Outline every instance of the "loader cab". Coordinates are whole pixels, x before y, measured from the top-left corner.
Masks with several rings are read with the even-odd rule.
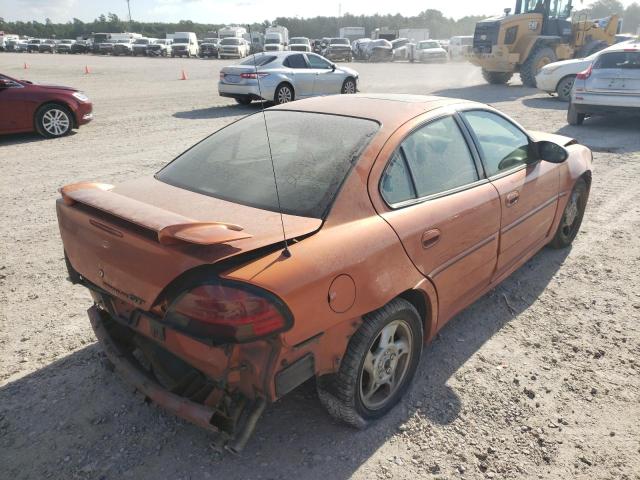
[[[560,37],[566,42],[570,41],[572,33],[572,25],[570,19],[573,7],[572,0],[517,0],[516,5],[515,13],[518,14],[522,13],[527,14],[542,14],[542,29],[541,34],[545,36],[553,36]]]

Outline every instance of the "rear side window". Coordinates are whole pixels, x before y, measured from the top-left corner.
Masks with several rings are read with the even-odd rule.
[[[301,54],[294,54],[287,57],[283,63],[283,65],[290,68],[299,69],[307,68],[307,64],[303,55]]]
[[[594,69],[640,69],[640,54],[639,50],[634,52],[613,52],[600,55],[594,65]]]
[[[383,176],[381,184],[381,193],[386,202],[390,204],[397,204],[412,199],[416,197],[413,187],[408,168],[404,159],[400,151],[397,151],[391,159]]]
[[[261,66],[266,65],[270,63],[276,59],[276,56],[271,55],[259,54],[255,54],[257,55],[252,55],[248,57],[239,64],[244,65],[252,65]]]
[[[516,167],[527,163],[530,157],[528,137],[516,126],[499,115],[492,112],[481,110],[464,111],[462,115],[470,126],[478,141],[481,154],[486,166],[488,176],[493,176]]]
[[[248,116],[218,131],[184,153],[155,175],[158,180],[182,188],[236,203],[278,212],[278,206],[274,183],[274,168],[283,213],[316,218],[323,218],[347,175],[357,162],[362,151],[378,130],[379,124],[370,120],[317,113],[284,111],[265,111],[273,157],[273,168],[270,159],[264,122],[262,113]]]

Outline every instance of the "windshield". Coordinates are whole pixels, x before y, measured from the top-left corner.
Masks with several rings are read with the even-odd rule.
[[[309,45],[309,39],[304,37],[292,37],[290,43],[293,44],[302,44]]]
[[[224,38],[220,43],[220,45],[240,45],[241,43],[239,38]]]
[[[131,42],[128,40],[118,40],[117,43],[122,44],[126,44]]]
[[[369,120],[315,113],[284,111],[265,111],[274,165],[271,164],[262,113],[251,115],[218,131],[184,153],[157,174],[156,179],[175,186],[232,202],[278,212],[278,205],[274,183],[274,167],[283,213],[314,218],[324,217],[338,190],[364,148],[379,128],[377,123]]]
[[[596,69],[640,69],[640,51],[631,51],[627,52],[623,51],[621,52],[613,52],[600,55],[598,59],[595,62],[593,68]]]
[[[350,45],[349,40],[345,38],[333,38],[335,39],[331,39],[330,44],[333,45]]]
[[[135,42],[135,44],[147,44],[149,43],[149,39],[137,39]]]
[[[418,48],[421,49],[441,48],[438,42],[432,41],[423,41],[418,44]]]
[[[74,42],[71,40],[63,40],[62,39],[61,44],[71,44]]]
[[[173,43],[189,43],[189,39],[187,38],[182,37],[178,37],[173,39]]]
[[[265,44],[279,44],[281,41],[279,37],[275,38],[266,38],[265,40]]]
[[[204,43],[210,43],[215,44],[213,43],[218,43],[219,39],[215,38],[205,38],[203,42]]]

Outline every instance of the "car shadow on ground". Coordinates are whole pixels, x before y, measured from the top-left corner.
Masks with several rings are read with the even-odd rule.
[[[540,91],[534,88],[528,88],[521,85],[496,85],[484,84],[474,86],[448,89],[440,90],[433,92],[433,95],[469,100],[487,104],[511,101],[517,100],[523,97],[534,95]]]
[[[190,110],[173,113],[174,118],[201,120],[199,119],[213,119],[226,117],[246,115],[257,112],[261,110],[261,106],[260,102],[254,102],[249,105],[238,105],[238,104],[219,106],[215,106],[207,108]],[[265,109],[269,106],[269,104],[265,103]]]
[[[540,96],[542,97],[527,98],[522,100],[523,105],[531,108],[542,109],[557,110],[561,111],[562,110],[566,111],[568,107],[568,102],[564,102],[560,100],[554,96]]]
[[[45,141],[51,141],[56,139],[46,138],[34,132],[31,133],[24,133],[16,134],[0,135],[0,146],[4,146],[24,144]],[[72,137],[78,133],[75,131],[71,131],[66,137]]]
[[[100,347],[93,344],[0,388],[0,463],[9,478],[121,478],[125,475],[134,478],[208,478],[203,472],[211,472],[215,478],[294,478],[347,479],[398,431],[398,426],[417,412],[438,424],[449,424],[459,416],[463,407],[458,394],[446,383],[483,344],[535,301],[561,266],[570,250],[544,249],[496,289],[486,295],[449,323],[425,350],[413,385],[405,399],[385,417],[366,430],[358,431],[337,423],[326,414],[316,397],[313,381],[307,382],[267,409],[246,449],[238,456],[217,453],[211,446],[212,439],[209,433],[150,406],[116,375],[104,367]]]
[[[640,130],[640,115],[620,114],[608,114],[610,115],[595,116],[585,119],[583,125],[577,126],[566,125],[558,129],[555,133],[577,139],[582,144],[587,146],[595,152],[616,153],[634,153],[640,151],[640,147],[637,140]]]

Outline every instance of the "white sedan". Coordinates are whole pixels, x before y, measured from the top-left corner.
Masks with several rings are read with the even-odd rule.
[[[558,98],[563,101],[569,101],[573,85],[577,74],[587,69],[592,62],[601,52],[616,48],[623,44],[633,42],[633,40],[618,43],[606,48],[587,57],[578,59],[572,59],[555,62],[545,65],[536,76],[536,84],[537,88],[550,94],[556,93]]]

